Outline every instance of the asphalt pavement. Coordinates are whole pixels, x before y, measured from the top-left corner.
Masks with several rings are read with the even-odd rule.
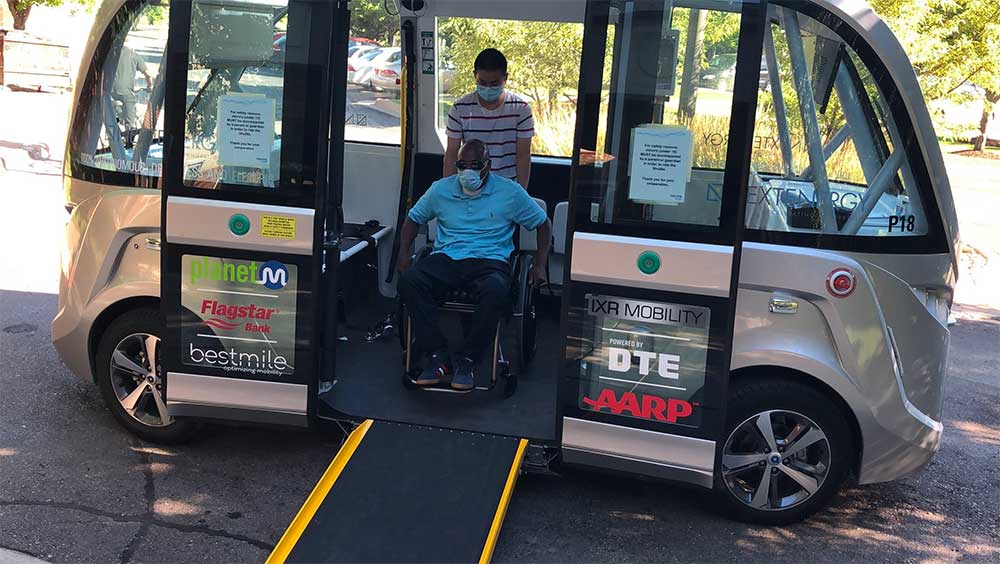
[[[338,437],[305,431],[226,425],[207,425],[192,443],[171,448],[145,444],[124,432],[104,407],[96,387],[72,375],[61,363],[50,342],[49,323],[56,312],[59,235],[66,215],[60,208],[59,146],[53,141],[49,157],[42,160],[2,151],[9,169],[0,168],[0,547],[53,562],[260,562],[267,555],[340,446]],[[893,483],[847,488],[831,507],[803,523],[782,528],[755,527],[731,521],[715,511],[710,494],[691,487],[577,470],[562,476],[521,476],[494,556],[498,562],[1000,562],[1000,306],[959,306],[953,332],[944,421],[945,433],[939,454],[922,474]],[[441,522],[441,542],[448,542],[449,523]]]

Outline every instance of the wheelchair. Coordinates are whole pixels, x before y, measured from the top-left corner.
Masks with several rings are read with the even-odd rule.
[[[472,390],[491,391],[503,379],[503,394],[506,399],[513,396],[517,388],[519,375],[533,358],[536,350],[536,301],[539,290],[530,282],[530,273],[534,259],[533,253],[526,251],[515,251],[508,260],[511,268],[511,308],[502,318],[494,334],[492,353],[492,367],[488,386],[477,385],[471,390],[455,390],[445,386],[418,386],[413,380],[421,369],[415,364],[419,355],[415,347],[411,320],[400,299],[399,306],[402,329],[399,333],[404,365],[403,382],[405,388],[454,393],[467,393]],[[440,311],[452,312],[464,315],[474,314],[478,304],[478,297],[471,288],[458,288],[435,296]],[[512,332],[517,359],[513,367],[504,345],[505,337]],[[414,258],[413,265],[431,253],[432,249],[428,244]]]

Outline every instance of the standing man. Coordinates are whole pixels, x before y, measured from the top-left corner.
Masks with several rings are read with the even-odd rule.
[[[145,79],[148,88],[152,88],[153,82],[143,58],[131,48],[123,45],[121,51],[111,91],[111,98],[122,103],[122,111],[120,119],[125,129],[129,132],[127,136],[131,139],[133,130],[137,127],[137,97],[135,93],[136,79],[136,72],[141,73]]]
[[[467,390],[474,388],[475,370],[493,337],[499,322],[511,304],[511,275],[508,260],[513,251],[513,234],[517,224],[537,232],[537,249],[529,280],[533,285],[543,280],[552,234],[551,224],[545,212],[519,184],[491,172],[489,150],[482,141],[472,140],[462,145],[455,164],[460,172],[435,182],[410,210],[401,231],[401,242],[397,269],[401,273],[397,290],[411,317],[417,346],[430,354],[429,363],[413,382],[419,385],[433,385],[450,376],[452,389]],[[438,310],[434,296],[443,290],[472,286],[478,299],[474,320],[464,341],[452,356],[449,352],[448,342],[438,326]],[[432,253],[415,264],[411,264],[411,247],[420,227],[433,219],[438,221],[437,235]]]
[[[456,174],[456,163],[460,146],[473,139],[481,141],[487,146],[491,155],[491,173],[516,181],[527,190],[530,178],[531,154],[531,140],[534,135],[534,128],[532,111],[527,99],[505,89],[507,78],[507,58],[498,50],[489,47],[478,55],[474,63],[474,75],[477,87],[475,92],[466,95],[456,101],[449,112],[446,131],[448,139],[443,168],[443,178]]]

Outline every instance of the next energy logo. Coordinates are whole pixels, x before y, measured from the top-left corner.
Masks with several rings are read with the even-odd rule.
[[[287,381],[294,375],[296,330],[297,267],[274,260],[258,261],[205,256],[185,255],[182,259],[182,272],[186,274],[181,283],[181,305],[193,315],[192,320],[182,324],[182,359],[185,364],[224,371],[231,377],[263,378]]]

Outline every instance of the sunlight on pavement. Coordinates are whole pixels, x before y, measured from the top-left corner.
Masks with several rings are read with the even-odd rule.
[[[0,290],[53,294],[58,292],[60,250],[62,245],[64,228],[68,215],[65,209],[61,171],[65,142],[66,121],[70,96],[65,94],[18,92],[0,92],[0,160],[0,240],[4,241],[2,257],[6,267],[0,270]]]

